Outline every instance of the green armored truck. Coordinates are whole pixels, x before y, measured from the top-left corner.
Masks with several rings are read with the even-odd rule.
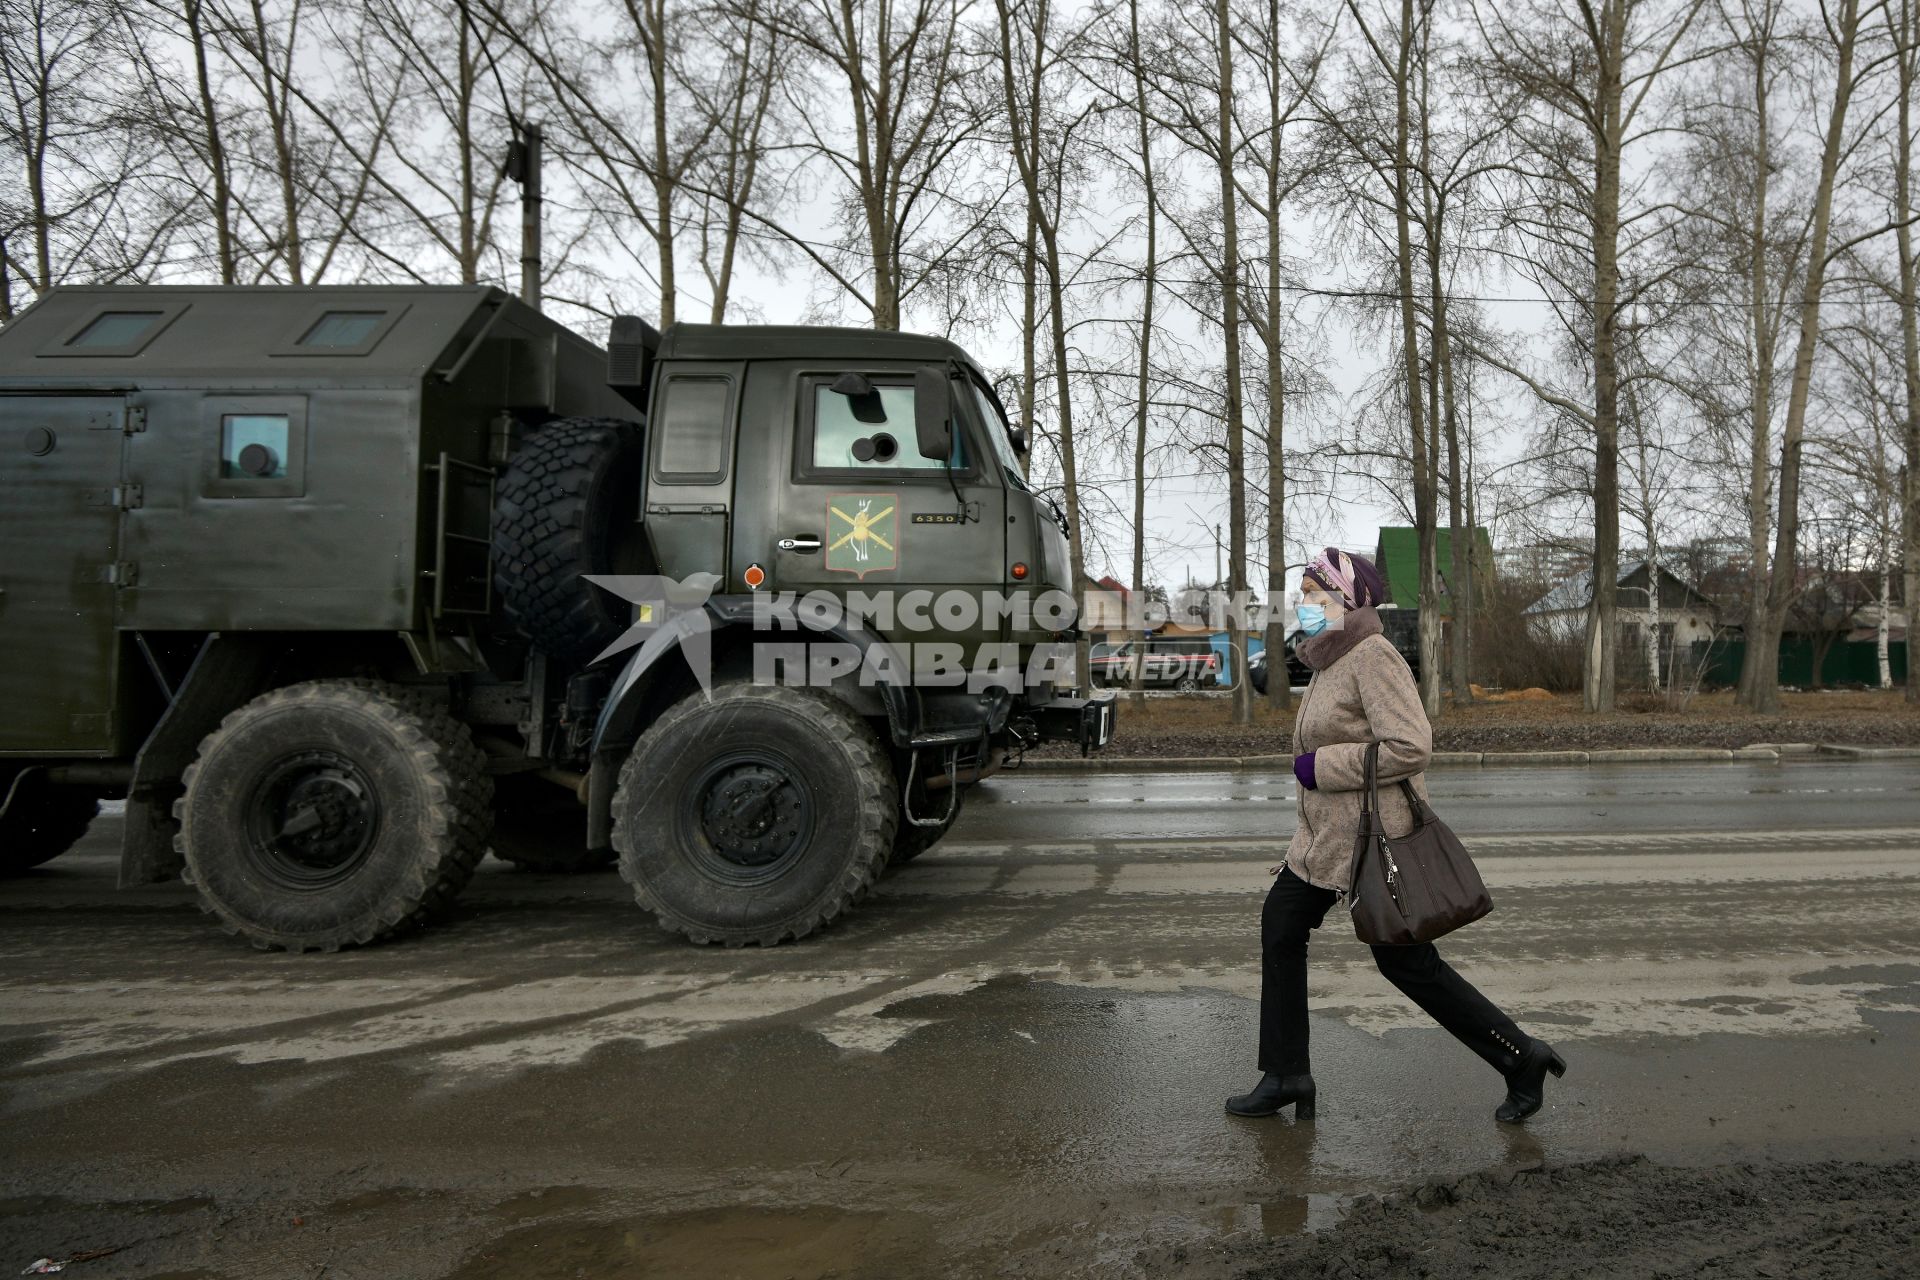
[[[952,826],[966,788],[1048,739],[1102,748],[1114,733],[1113,701],[1073,695],[1069,561],[1058,509],[1024,482],[1016,433],[977,365],[955,345],[926,336],[831,328],[613,324],[605,351],[492,287],[75,287],[50,291],[0,333],[0,875],[25,871],[68,849],[105,797],[125,796],[121,884],[186,876],[222,926],[264,948],[337,950],[426,923],[459,892],[486,851],[543,871],[617,865],[661,925],[697,941],[773,944],[818,930]]]

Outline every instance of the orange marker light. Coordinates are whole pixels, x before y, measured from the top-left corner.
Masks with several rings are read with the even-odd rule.
[[[1024,580],[1028,574],[1028,566],[1022,562],[1015,562],[1010,569],[1011,577],[1016,580]]]

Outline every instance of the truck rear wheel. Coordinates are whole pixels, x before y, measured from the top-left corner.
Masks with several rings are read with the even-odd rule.
[[[231,713],[203,742],[184,776],[185,794],[175,807],[187,877],[226,930],[264,949],[333,951],[378,940],[423,923],[452,902],[483,855],[490,815],[483,757],[462,724],[409,707],[400,695],[361,681],[313,681],[268,692]]]
[[[20,779],[14,797],[0,821],[0,876],[16,875],[44,863],[67,851],[82,837],[98,810],[98,797],[90,790],[40,783],[32,776]],[[0,774],[0,799],[14,783],[14,778]]]
[[[898,805],[891,764],[870,726],[842,704],[815,692],[779,686],[741,683],[717,685],[710,699],[695,693],[674,706],[642,736],[622,768],[613,802],[613,836],[623,877],[664,928],[699,942],[770,945],[806,936],[836,918],[871,887],[893,851]]]
[[[533,431],[511,458],[497,489],[492,535],[496,580],[503,612],[539,650],[563,662],[578,663],[591,659],[629,627],[630,605],[584,580],[584,575],[646,572],[638,513],[644,437],[638,424],[614,419],[570,418],[554,421]]]

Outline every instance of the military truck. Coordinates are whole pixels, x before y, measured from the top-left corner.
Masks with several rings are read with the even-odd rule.
[[[889,592],[966,599],[1071,585],[1062,522],[1023,479],[1017,434],[976,362],[935,337],[847,329],[649,324],[617,317],[605,350],[492,287],[67,287],[49,292],[0,332],[0,873],[25,871],[74,844],[103,797],[125,796],[119,878],[124,886],[184,875],[222,927],[262,948],[331,951],[388,937],[443,913],[487,851],[544,871],[617,865],[638,900],[666,928],[701,942],[774,944],[815,932],[951,828],[966,788],[1048,739],[1104,747],[1114,729],[1113,701],[1075,696],[1067,679],[977,680],[988,648],[1032,654],[1073,641],[1072,616],[960,610],[877,619],[872,609],[811,610],[796,659],[792,601],[860,603]],[[967,683],[923,681],[913,651],[927,638],[961,648]]]

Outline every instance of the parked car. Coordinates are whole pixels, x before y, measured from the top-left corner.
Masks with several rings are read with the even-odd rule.
[[[1418,609],[1390,608],[1378,610],[1384,633],[1400,652],[1418,681],[1420,671]],[[1297,652],[1303,633],[1297,628],[1287,634],[1284,643],[1285,656],[1291,683],[1295,688],[1306,684],[1313,673]],[[1264,695],[1267,691],[1268,673],[1267,649],[1263,649],[1249,658],[1249,677],[1256,691]]]
[[[1311,671],[1293,650],[1300,633],[1296,631],[1288,635],[1285,644],[1285,657],[1290,684],[1295,687],[1304,685],[1311,675]],[[1263,696],[1268,690],[1268,650],[1264,648],[1249,657],[1249,678],[1255,690]]]
[[[1095,645],[1090,656],[1090,676],[1096,685],[1118,688],[1131,687],[1136,666],[1142,667],[1144,687],[1193,691],[1218,685],[1221,668],[1220,657],[1207,639],[1196,637],[1139,642],[1129,641],[1114,645]]]

